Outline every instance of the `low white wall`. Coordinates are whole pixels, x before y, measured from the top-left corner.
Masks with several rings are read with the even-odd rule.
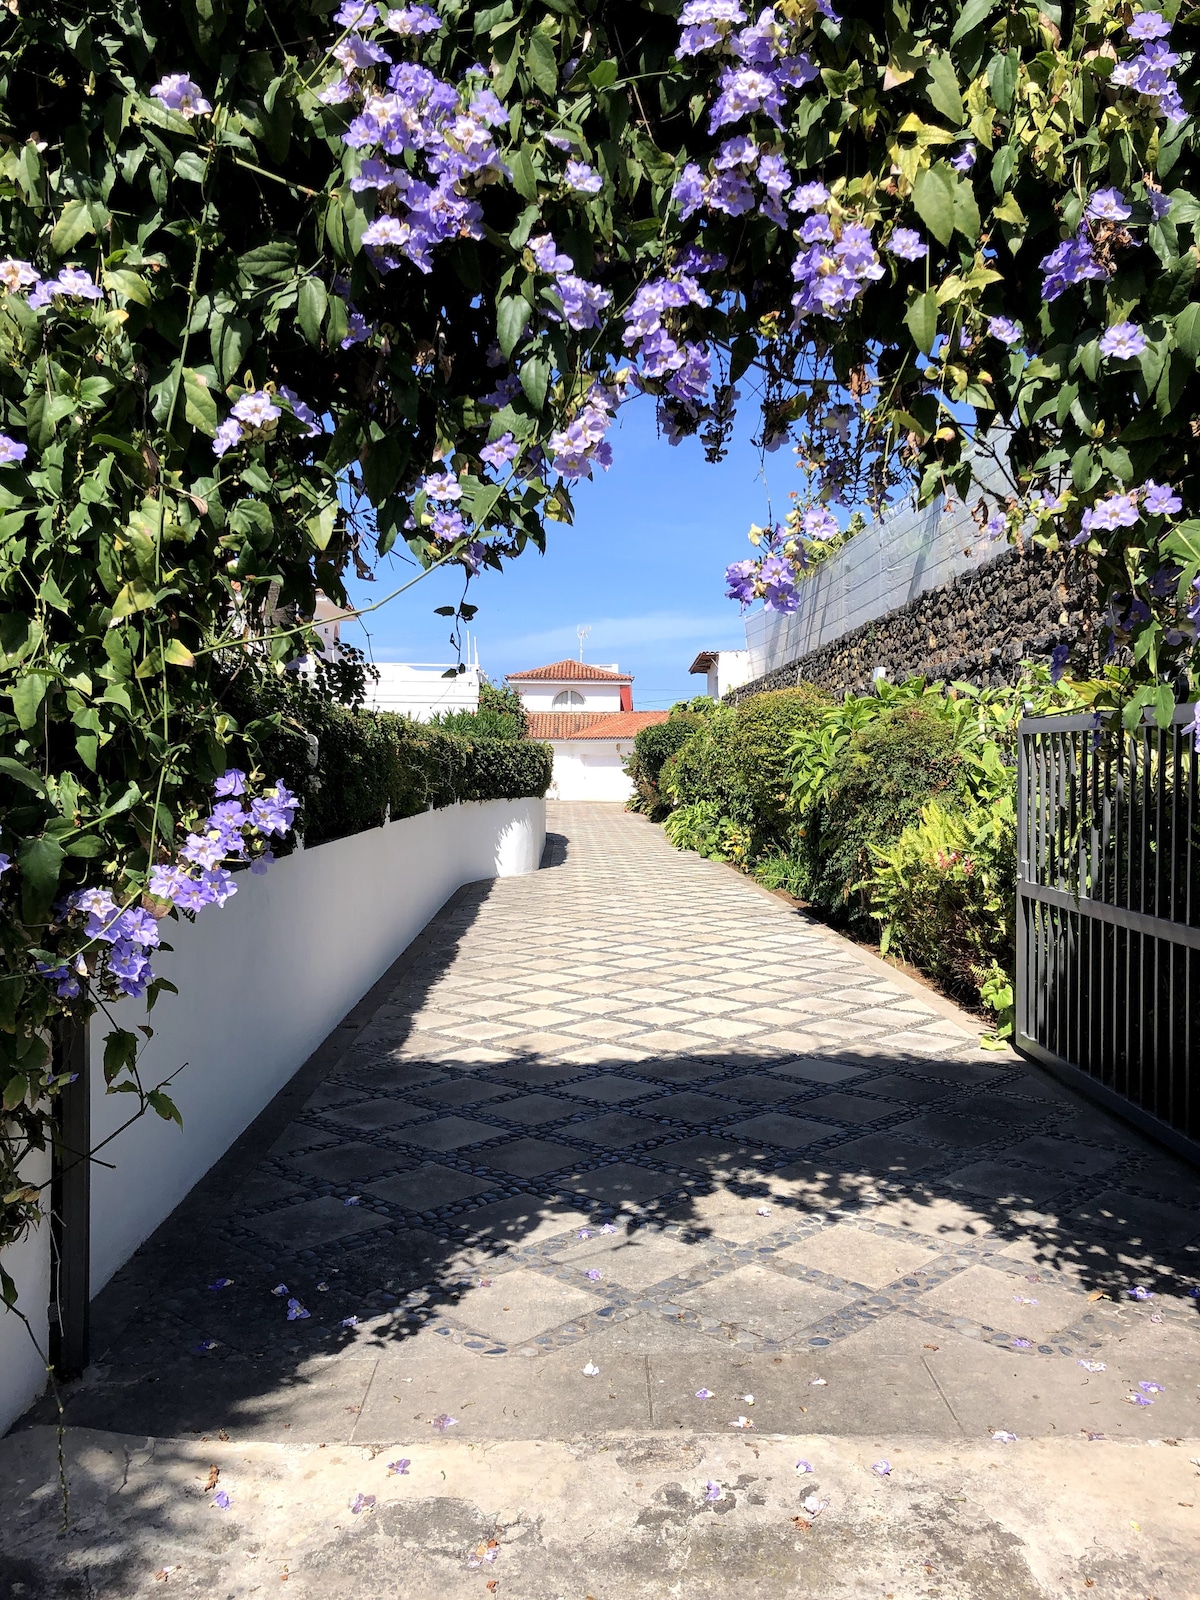
[[[238,893],[222,908],[207,908],[194,923],[168,924],[171,952],[159,952],[154,968],[181,991],[161,998],[149,1020],[155,1031],[140,1060],[141,1079],[148,1088],[185,1066],[169,1091],[182,1113],[184,1129],[149,1114],[115,1136],[92,1171],[91,1268],[95,1294],[219,1158],[455,891],[469,882],[536,871],[545,843],[545,800],[527,799],[464,804],[426,813],[283,858],[264,876],[240,875]],[[28,1406],[44,1386],[45,1370],[18,1318],[0,1308],[0,1434]],[[48,1223],[4,1256],[5,1265],[18,1284],[21,1306],[45,1346],[49,1276]],[[107,1020],[92,1023],[93,1145],[105,1139],[130,1113],[129,1095],[106,1096],[100,1067]],[[111,1009],[116,1022],[130,1030],[147,1020],[143,1003],[128,1000]]]
[[[3,1252],[0,1261],[17,1286],[19,1308],[30,1324],[28,1330],[20,1317],[0,1303],[0,1435],[43,1389],[46,1381],[45,1359],[29,1336],[31,1330],[42,1352],[47,1351],[49,1334],[47,1311],[50,1289],[49,1220],[45,1220],[23,1241]],[[49,1152],[34,1152],[23,1165],[22,1175],[29,1183],[41,1186],[50,1176]]]
[[[575,739],[564,741],[551,741],[553,753],[553,774],[550,798],[566,801],[627,801],[633,795],[633,785],[621,765],[633,748],[633,741],[597,740],[593,741]]]
[[[529,799],[464,804],[429,812],[285,857],[263,877],[242,875],[239,892],[224,908],[207,908],[192,925],[172,926],[173,952],[160,954],[154,967],[181,991],[161,998],[150,1019],[156,1033],[140,1057],[142,1083],[149,1087],[188,1063],[169,1091],[183,1115],[183,1131],[151,1114],[121,1133],[103,1152],[116,1170],[94,1167],[92,1179],[91,1284],[94,1294],[171,1211],[461,884],[536,871],[545,843],[545,801]],[[105,1095],[100,1071],[93,1072],[93,1143],[97,1143],[128,1116],[129,1097]],[[129,1001],[113,1011],[123,1027],[145,1020],[144,1007]],[[94,1022],[93,1061],[99,1063],[106,1023]]]

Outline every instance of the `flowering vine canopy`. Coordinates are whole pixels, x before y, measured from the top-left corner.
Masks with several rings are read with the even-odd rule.
[[[1113,646],[1130,669],[1130,713],[1167,715],[1193,669],[1200,575],[1196,158],[1191,15],[1124,0],[780,0],[768,7],[731,0],[503,0],[492,6],[310,0],[12,0],[0,14],[0,816],[0,1086],[14,1133],[1,1164],[9,1239],[36,1206],[15,1175],[55,1088],[46,1025],[104,1002],[98,947],[118,916],[140,929],[190,911],[180,851],[212,830],[212,786],[237,762],[269,803],[269,775],[255,774],[254,727],[238,724],[231,686],[304,653],[317,588],[343,602],[345,576],[395,551],[415,566],[500,567],[570,514],[573,484],[613,465],[610,425],[623,403],[655,404],[666,439],[719,458],[739,402],[759,409],[762,446],[799,441],[810,487],[794,518],[727,574],[733,597],[790,609],[806,546],[836,537],[846,510],[877,507],[901,489],[978,497],[990,532],[1085,549],[1096,558]],[[135,1051],[118,1028],[109,1075],[134,1072]]]

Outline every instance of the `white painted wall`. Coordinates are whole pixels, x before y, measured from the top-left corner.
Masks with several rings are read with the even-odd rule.
[[[91,1267],[95,1293],[173,1209],[400,954],[456,889],[467,882],[536,871],[545,845],[545,801],[530,799],[465,804],[429,812],[283,858],[263,877],[242,875],[238,894],[222,909],[209,908],[192,924],[170,924],[173,951],[158,954],[156,971],[176,984],[181,993],[162,997],[150,1018],[156,1033],[141,1057],[142,1082],[150,1088],[186,1062],[170,1091],[183,1116],[183,1129],[149,1114],[118,1135],[102,1153],[115,1168],[92,1167]],[[43,1388],[44,1373],[17,1318],[0,1309],[0,1433]],[[20,1284],[22,1305],[44,1340],[48,1279],[46,1224],[36,1237],[6,1254],[5,1265]],[[99,1065],[107,1022],[93,1023],[93,1143],[99,1143],[129,1115],[130,1097],[105,1095]],[[119,1023],[129,1029],[146,1020],[144,1006],[129,1000],[112,1009]]]
[[[550,741],[554,753],[553,780],[548,797],[559,800],[627,801],[634,793],[631,781],[622,769],[622,763],[633,751],[633,740],[591,740],[574,739],[565,741]]]
[[[0,1303],[0,1435],[4,1432],[44,1387],[46,1382],[45,1357],[40,1354],[20,1317]],[[5,1251],[0,1259],[17,1286],[19,1305],[43,1353],[47,1351],[49,1335],[47,1311],[50,1289],[49,1221],[45,1221],[23,1241]],[[22,1176],[30,1183],[41,1186],[51,1177],[49,1152],[34,1152],[22,1167]]]
[[[468,666],[467,670],[450,678],[443,676],[449,667],[445,664],[422,665],[384,662],[376,664],[377,680],[368,680],[365,705],[368,710],[394,712],[426,723],[436,714],[458,710],[474,711],[478,709],[481,674],[477,664]]]
[[[516,683],[511,686],[518,690],[526,709],[532,712],[547,712],[553,710],[567,710],[579,712],[618,712],[621,708],[620,699],[621,685],[617,683],[580,681],[576,682],[538,682],[531,683]],[[582,697],[583,705],[555,707],[553,703],[556,696],[565,690],[574,691]]]
[[[748,681],[751,675],[750,650],[724,650],[715,653],[715,658],[706,675],[706,692],[711,699],[720,700],[726,693]]]

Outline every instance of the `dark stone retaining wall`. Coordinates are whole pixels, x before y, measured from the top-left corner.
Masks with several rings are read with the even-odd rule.
[[[1085,556],[1070,553],[1048,554],[1035,547],[1018,547],[942,587],[922,593],[907,604],[774,671],[731,691],[725,698],[734,704],[756,693],[810,682],[835,695],[870,689],[875,667],[884,667],[893,684],[914,676],[993,687],[1017,681],[1022,660],[1047,661],[1055,645],[1072,645],[1071,671],[1082,675],[1098,669],[1094,572]]]

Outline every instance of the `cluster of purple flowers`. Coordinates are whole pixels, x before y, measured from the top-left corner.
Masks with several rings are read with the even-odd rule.
[[[706,345],[675,336],[664,321],[690,306],[705,308],[712,304],[709,296],[694,276],[680,271],[677,277],[659,277],[640,286],[626,316],[623,338],[624,346],[640,358],[640,377],[662,383],[666,394],[684,406],[694,408],[703,401],[711,381],[711,359]]]
[[[0,434],[0,466],[17,465],[23,462],[28,452],[28,446],[4,434]]]
[[[0,285],[8,294],[19,294],[28,289],[28,303],[31,309],[39,310],[51,304],[55,299],[98,300],[103,299],[103,290],[95,284],[87,273],[77,268],[63,267],[56,278],[45,280],[31,263],[17,258],[0,260]]]
[[[787,89],[798,89],[817,77],[817,69],[805,54],[794,54],[794,41],[790,25],[780,22],[773,8],[764,9],[754,23],[745,26],[747,14],[735,0],[689,0],[680,15],[681,35],[676,51],[679,57],[715,52],[733,58],[739,65],[726,65],[718,80],[719,95],[710,112],[711,132],[759,112],[780,126]],[[818,8],[832,18],[833,14],[827,0]]]
[[[377,189],[384,209],[363,233],[363,242],[380,272],[391,272],[407,261],[426,274],[432,270],[435,246],[459,237],[482,238],[482,211],[474,196],[482,185],[510,175],[500,156],[492,130],[508,124],[508,113],[481,76],[482,69],[473,69],[457,88],[418,62],[396,62],[379,39],[363,37],[363,30],[380,27],[402,38],[416,38],[443,26],[436,12],[418,5],[392,11],[351,0],[334,18],[351,31],[331,51],[340,73],[321,90],[324,103],[362,102],[342,139],[349,148],[368,152],[351,187]],[[366,324],[352,324],[350,343],[365,336]],[[376,81],[376,68],[387,69],[386,91]],[[407,170],[416,156],[423,160],[424,172]],[[585,187],[590,181],[590,168],[577,174]],[[406,165],[395,165],[384,157],[402,158]]]
[[[703,206],[711,212],[738,217],[758,209],[779,227],[788,227],[789,219],[783,201],[795,181],[782,156],[770,149],[762,150],[754,141],[743,135],[736,135],[722,144],[707,176],[697,165],[690,163],[682,170],[673,192],[682,220],[686,219]]]
[[[530,241],[529,250],[539,271],[551,277],[562,308],[562,318],[574,331],[583,331],[601,326],[600,314],[612,303],[612,293],[574,273],[574,259],[559,250],[551,235],[543,234]]]
[[[1135,16],[1128,29],[1128,38],[1142,45],[1140,53],[1118,64],[1111,73],[1110,82],[1119,87],[1128,88],[1146,98],[1155,116],[1174,122],[1183,121],[1186,112],[1177,87],[1171,75],[1171,69],[1179,63],[1179,57],[1167,44],[1171,26],[1161,14],[1152,10],[1144,10]]]
[[[284,413],[275,400],[281,396],[287,403],[293,415],[302,426],[304,437],[318,435],[321,430],[316,416],[312,409],[287,386],[281,385],[276,396],[265,390],[246,391],[233,405],[230,416],[218,428],[213,443],[213,452],[219,457],[245,440],[248,435],[257,435],[277,422]]]
[[[1172,486],[1158,483],[1151,479],[1139,487],[1123,492],[1114,490],[1082,513],[1080,531],[1070,543],[1077,546],[1096,534],[1136,525],[1143,516],[1171,516],[1182,510],[1182,500]]]
[[[829,197],[822,184],[806,184],[792,203],[799,210],[798,202],[807,202],[803,208],[812,212],[800,228],[801,249],[792,264],[792,275],[799,287],[792,300],[795,328],[809,315],[837,316],[862,295],[868,284],[882,277],[885,271],[874,245],[869,227],[844,220],[836,233],[829,216],[822,209]]]
[[[583,406],[565,428],[551,435],[549,442],[552,468],[565,478],[591,477],[593,464],[607,470],[612,464],[612,449],[606,438],[616,406],[624,396],[620,390],[596,382],[592,387]]]
[[[298,799],[279,781],[243,807],[247,774],[232,768],[216,781],[212,813],[186,839],[175,864],[161,863],[152,868],[146,888],[150,896],[192,913],[210,904],[223,905],[236,891],[235,879],[222,863],[250,857],[253,845],[287,833],[293,825]],[[80,932],[93,951],[80,950],[57,962],[37,962],[38,973],[52,984],[59,998],[77,998],[88,979],[120,996],[139,997],[154,979],[148,952],[160,944],[157,916],[139,905],[120,906],[108,890],[92,888],[76,891],[56,908],[59,919],[86,918]],[[253,850],[252,870],[263,871],[273,858],[269,848]]]
[[[1081,224],[1074,236],[1064,241],[1041,260],[1040,266],[1043,273],[1042,296],[1048,302],[1055,300],[1070,286],[1088,279],[1107,279],[1108,272],[1095,255],[1091,237],[1086,224]]]
[[[165,108],[176,112],[189,121],[198,115],[212,113],[212,105],[203,95],[199,86],[185,74],[167,75],[149,91],[159,100]]]

